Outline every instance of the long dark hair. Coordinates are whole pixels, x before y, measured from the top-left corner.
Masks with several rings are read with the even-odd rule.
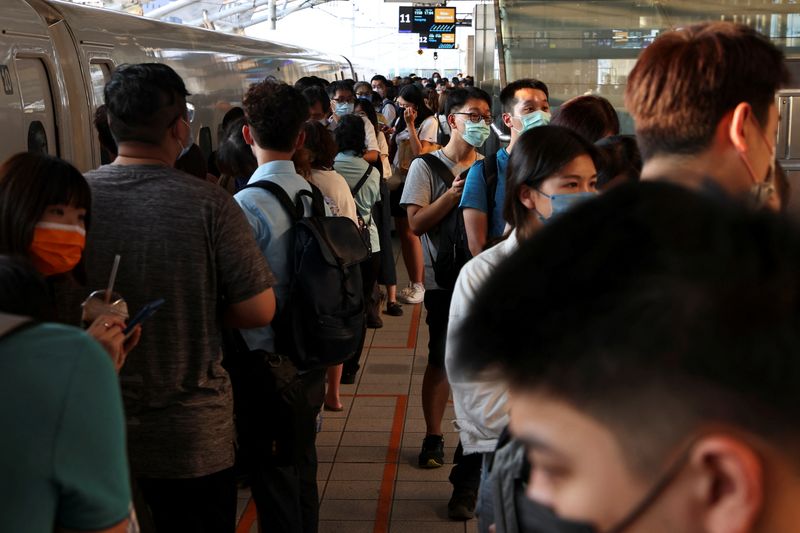
[[[418,128],[423,124],[424,120],[433,115],[433,111],[429,109],[425,102],[423,92],[413,84],[402,86],[399,93],[398,98],[402,97],[407,102],[416,106],[417,116],[413,127]],[[401,132],[406,129],[407,125],[404,117],[404,113],[400,112],[398,115],[398,121],[395,129],[397,133]]]
[[[377,113],[374,108],[371,101],[365,98],[357,98],[355,102],[355,110],[359,110],[365,114],[367,118],[376,130],[376,132],[379,131],[379,127]]]
[[[40,221],[48,205],[61,204],[86,209],[85,224],[88,233],[91,217],[91,191],[85,178],[74,166],[56,157],[37,153],[19,153],[12,156],[0,166],[0,253],[27,256],[33,239],[35,225]]]
[[[506,177],[506,189],[503,213],[505,220],[520,233],[521,238],[527,238],[533,228],[531,224],[530,210],[519,201],[519,193],[524,185],[538,190],[542,183],[576,158],[582,155],[589,155],[597,166],[597,153],[594,146],[574,131],[564,127],[551,125],[531,129],[522,134],[514,145],[509,161]]]
[[[223,134],[216,156],[216,162],[218,167],[222,174],[235,178],[243,178],[250,177],[259,165],[250,147],[245,141],[243,137],[242,128],[246,122],[244,118],[240,117],[229,124]]]

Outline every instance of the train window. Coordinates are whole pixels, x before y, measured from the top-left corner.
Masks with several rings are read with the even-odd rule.
[[[27,151],[33,153],[48,154],[48,146],[47,135],[43,123],[37,120],[30,123],[27,138]]]
[[[104,89],[106,82],[106,73],[102,64],[93,63],[89,65],[93,98],[93,102],[95,109],[104,103]]]
[[[24,126],[28,132],[28,148],[32,151],[44,151],[53,155],[57,155],[57,144],[55,115],[49,76],[42,60],[38,58],[16,58],[15,65],[23,111]]]
[[[205,160],[208,160],[212,152],[212,138],[211,131],[209,127],[205,126],[200,129],[199,136],[199,146]]]

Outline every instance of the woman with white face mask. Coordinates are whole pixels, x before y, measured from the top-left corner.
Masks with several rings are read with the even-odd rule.
[[[67,277],[79,283],[85,280],[82,258],[91,212],[91,192],[88,184],[80,172],[67,162],[51,156],[31,153],[21,153],[13,156],[0,166],[0,253],[27,258],[40,274],[49,280]],[[118,371],[129,352],[137,343],[142,329],[138,326],[126,342],[123,332],[125,322],[118,315],[102,314],[89,326],[88,331],[106,350],[112,358]]]
[[[479,290],[500,263],[518,248],[519,242],[530,238],[546,223],[554,217],[561,216],[575,204],[596,196],[596,152],[593,146],[573,131],[558,126],[543,126],[524,132],[519,138],[509,160],[506,179],[504,215],[511,229],[507,232],[505,240],[475,257],[462,268],[455,286],[451,302],[445,352],[445,362],[452,392],[456,416],[455,423],[465,455],[480,453],[485,455],[477,510],[481,531],[486,531],[491,523],[492,510],[490,486],[487,480],[487,464],[496,447],[498,438],[508,422],[507,407],[507,394],[504,385],[494,382],[469,379],[459,372],[459,345],[457,332]]]

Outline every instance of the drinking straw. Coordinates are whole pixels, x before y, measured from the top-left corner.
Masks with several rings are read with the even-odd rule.
[[[115,257],[109,280],[108,286],[105,295],[105,303],[109,305],[111,297],[121,257],[118,253]]]

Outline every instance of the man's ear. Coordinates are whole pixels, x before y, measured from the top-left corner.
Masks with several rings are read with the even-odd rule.
[[[761,459],[756,451],[741,440],[727,436],[710,436],[699,441],[693,449],[690,459],[691,469],[698,473],[696,494],[699,498],[697,507],[702,513],[701,519],[705,531],[711,533],[750,532],[760,515],[764,505],[764,468]]]
[[[745,130],[753,112],[749,103],[741,102],[734,109],[730,114],[730,122],[728,125],[727,132],[729,140],[738,153],[746,153],[748,146],[747,134]],[[723,117],[723,122],[726,120]]]
[[[250,127],[247,123],[242,126],[242,132],[244,141],[249,145],[252,146],[256,144],[251,132]]]
[[[509,113],[502,113],[501,117],[503,122],[507,127],[512,128],[513,128],[512,117],[513,116]]]

